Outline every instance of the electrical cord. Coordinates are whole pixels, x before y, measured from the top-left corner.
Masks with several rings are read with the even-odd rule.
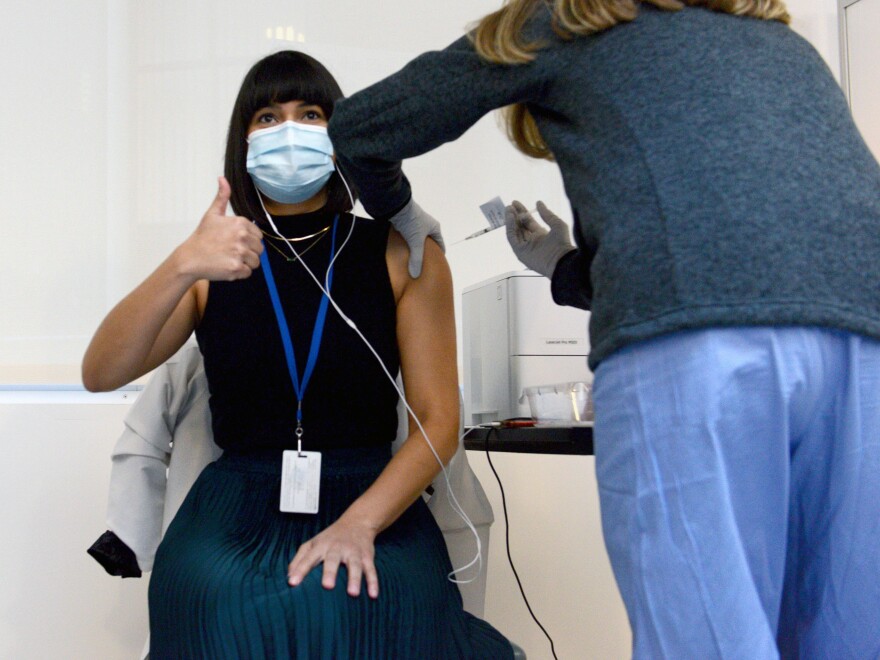
[[[315,275],[297,251],[293,243],[281,234],[263,203],[262,196],[258,197],[266,218],[275,235],[285,242],[294,256],[303,267],[342,319],[358,336],[371,353],[397,392],[406,409],[413,419],[427,445],[439,466],[447,487],[447,499],[454,512],[459,516],[474,536],[476,547],[474,558],[463,566],[452,570],[447,576],[448,581],[458,584],[467,584],[476,580],[483,568],[481,541],[475,527],[454,493],[446,467],[438,454],[418,417],[409,404],[403,392],[375,349],[352,320],[344,313],[330,293],[329,276],[333,266],[352,236],[357,218],[354,212],[355,200],[349,184],[339,171],[340,177],[347,191],[352,207],[350,213],[352,220],[348,233],[328,265],[323,284]],[[474,566],[477,567],[475,576],[465,579],[459,579],[457,575]],[[464,436],[459,437],[459,445]]]
[[[505,493],[500,477],[491,459],[489,445],[489,441],[493,433],[496,433],[496,428],[491,426],[487,434],[485,444],[485,451],[488,463],[499,486],[501,496],[503,513],[505,524],[505,538],[507,558],[525,604],[532,618],[547,638],[550,644],[551,650],[554,660],[558,660],[553,639],[545,628],[541,623],[535,614],[529,602],[520,578],[514,564],[510,549],[510,536],[509,532],[510,528]]]
[[[446,468],[435,449],[421,423],[392,376],[376,351],[353,321],[343,311],[329,293],[329,274],[333,265],[352,236],[356,217],[352,211],[352,222],[347,235],[340,247],[332,257],[322,284],[303,260],[291,242],[281,235],[260,198],[261,205],[268,221],[277,236],[283,239],[293,253],[346,324],[353,329],[375,358],[401,398],[407,410],[414,420],[435,459],[439,464],[447,486],[447,497],[454,511],[460,516],[474,536],[477,545],[475,557],[461,568],[455,568],[448,574],[447,579],[455,584],[466,584],[475,580],[482,570],[482,549],[480,539],[473,524],[458,501],[452,488]],[[505,525],[506,554],[523,599],[530,615],[549,641],[554,660],[558,660],[553,640],[533,611],[513,562],[510,550],[509,523],[505,494],[501,480],[491,460],[489,449],[489,439],[495,428],[490,428],[486,441],[486,454],[489,465],[500,488]],[[455,576],[476,565],[478,570],[475,576],[467,579],[460,579]],[[354,199],[348,184],[340,174],[354,208]],[[459,439],[459,445],[464,438],[472,429],[467,429]]]

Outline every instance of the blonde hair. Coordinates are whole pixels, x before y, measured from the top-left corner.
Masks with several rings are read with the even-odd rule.
[[[536,11],[544,7],[552,13],[553,29],[560,38],[569,39],[606,30],[620,23],[635,20],[641,1],[667,11],[677,11],[687,6],[701,6],[714,11],[766,20],[774,20],[789,24],[790,18],[783,0],[506,0],[502,8],[486,16],[476,24],[470,35],[477,53],[488,62],[512,65],[530,62],[544,44],[527,41],[523,35],[523,28]],[[531,157],[553,160],[553,155],[543,139],[533,117],[524,103],[518,103],[502,109],[503,120],[509,138],[519,150]]]

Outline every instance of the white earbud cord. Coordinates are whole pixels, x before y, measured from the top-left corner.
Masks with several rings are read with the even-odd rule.
[[[278,238],[284,240],[294,256],[305,269],[346,324],[354,330],[376,359],[403,402],[406,409],[412,417],[443,473],[447,489],[447,497],[453,509],[460,517],[474,536],[477,548],[476,555],[470,562],[448,574],[448,579],[455,584],[468,584],[477,579],[482,571],[482,552],[481,541],[475,527],[458,501],[453,491],[446,468],[430,440],[419,419],[410,406],[403,392],[398,386],[395,378],[391,375],[380,356],[353,321],[340,308],[329,292],[329,274],[332,267],[351,237],[356,219],[354,212],[354,199],[348,184],[340,172],[340,178],[345,186],[352,206],[351,216],[352,222],[346,237],[332,258],[325,275],[325,281],[323,285],[300,256],[293,244],[281,234],[264,205],[260,193],[257,195],[268,222]],[[463,572],[477,564],[477,574],[465,580],[454,577],[457,573]],[[458,438],[459,446],[465,434]]]

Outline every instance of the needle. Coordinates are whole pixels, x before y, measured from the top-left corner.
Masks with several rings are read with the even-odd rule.
[[[452,245],[456,245],[462,242],[478,237],[501,227],[505,225],[502,224],[500,225],[487,227],[475,232],[468,236],[452,244]],[[537,209],[533,209],[528,212],[531,214],[537,213]]]
[[[491,231],[495,229],[500,228],[501,224],[497,227],[488,227],[480,230],[468,236],[461,240],[469,240],[475,238]]]

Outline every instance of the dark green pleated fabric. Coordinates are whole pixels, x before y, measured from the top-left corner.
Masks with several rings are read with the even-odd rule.
[[[301,544],[332,523],[372,483],[390,458],[386,447],[327,451],[323,455],[320,509],[317,515],[289,514],[279,512],[281,452],[258,455],[225,455],[203,471],[169,528],[157,552],[149,592],[152,660],[194,658],[358,658],[426,659],[431,658],[513,658],[510,644],[493,627],[463,611],[457,587],[446,579],[451,567],[440,530],[421,498],[377,538],[375,559],[380,581],[380,598],[351,597],[346,593],[347,575],[342,567],[334,591],[321,587],[321,565],[311,572],[300,586],[293,588],[287,585],[287,566]]]

